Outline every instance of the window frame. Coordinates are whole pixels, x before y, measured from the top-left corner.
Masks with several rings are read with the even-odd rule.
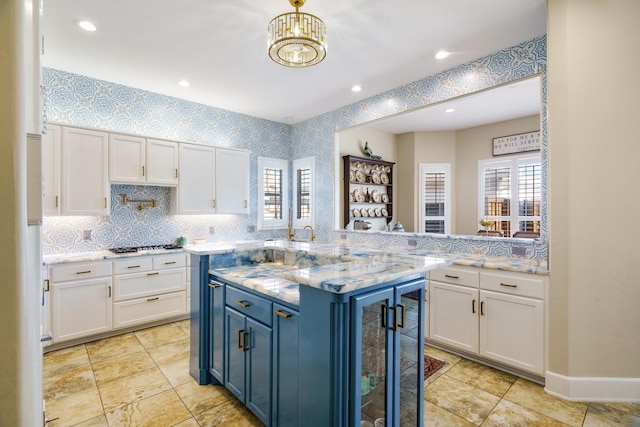
[[[478,221],[482,218],[498,221],[509,221],[510,225],[509,236],[503,237],[512,237],[519,229],[520,221],[536,221],[541,222],[541,215],[523,216],[519,216],[519,206],[520,190],[519,179],[520,175],[519,170],[520,166],[535,165],[541,165],[541,157],[539,153],[534,155],[528,153],[497,159],[493,158],[489,159],[483,159],[478,161]],[[487,169],[496,169],[499,168],[509,168],[510,183],[509,196],[510,216],[488,215],[485,214],[485,174]],[[482,226],[478,225],[478,230],[482,229]],[[540,198],[537,203],[542,203]]]
[[[419,166],[419,206],[418,219],[419,217],[418,231],[425,234],[425,221],[430,220],[444,220],[444,234],[451,234],[452,224],[452,187],[451,164],[447,163],[421,163]],[[425,196],[425,173],[444,173],[445,191],[444,210],[445,214],[440,216],[430,216],[426,215],[425,208],[426,203]],[[442,234],[440,233],[432,233],[435,234]]]
[[[288,166],[288,161],[284,159],[271,158],[259,156],[258,159],[258,213],[257,230],[274,230],[287,229],[288,225],[289,215],[287,208],[290,206],[289,201],[289,189]],[[281,171],[281,196],[282,218],[275,219],[265,218],[265,191],[264,182],[266,169],[275,169]]]

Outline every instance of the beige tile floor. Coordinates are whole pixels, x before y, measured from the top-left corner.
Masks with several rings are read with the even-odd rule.
[[[223,387],[200,386],[188,375],[189,321],[181,321],[47,353],[44,357],[44,393],[49,427],[72,426],[154,426],[160,427],[237,426],[262,426],[260,422]],[[624,404],[576,403],[560,400],[545,393],[539,385],[458,357],[428,346],[425,353],[448,363],[425,382],[424,425],[430,426],[640,426],[640,404]]]

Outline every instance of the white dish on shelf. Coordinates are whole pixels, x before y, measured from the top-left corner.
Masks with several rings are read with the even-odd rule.
[[[386,185],[387,184],[389,183],[389,179],[387,174],[388,173],[384,172],[382,174],[381,172],[380,178],[379,176],[381,182]]]
[[[362,208],[360,212],[362,217],[367,217],[368,215],[369,217],[368,212],[366,208]]]
[[[382,216],[382,213],[380,208],[376,208],[374,212],[375,212],[375,216],[378,217]]]
[[[381,195],[377,190],[373,190],[371,193],[371,197],[374,203],[380,203],[381,199]]]
[[[358,217],[362,216],[360,214],[360,210],[358,209],[354,209],[352,210],[352,214],[354,217]]]
[[[388,212],[386,208],[382,208],[381,211],[381,215],[384,216],[388,216]]]
[[[365,200],[365,196],[360,189],[355,189],[353,193],[354,198],[356,202],[364,202]]]
[[[374,171],[371,175],[372,178],[372,182],[376,184],[380,184],[381,182],[381,177],[379,173],[380,172]]]
[[[389,198],[388,194],[384,193],[381,196],[381,200],[383,203],[387,203],[389,202]]]
[[[359,182],[365,182],[366,178],[366,177],[363,171],[361,170],[357,170],[355,174],[356,176],[356,181]]]

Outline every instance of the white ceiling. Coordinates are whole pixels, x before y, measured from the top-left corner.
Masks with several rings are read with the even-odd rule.
[[[456,66],[546,33],[546,0],[308,0],[301,10],[318,16],[326,22],[329,45],[326,59],[316,66],[303,69],[293,69],[277,65],[267,56],[266,31],[269,21],[278,14],[294,10],[286,0],[45,0],[44,8],[45,66],[122,84],[279,122],[293,124]],[[99,29],[93,33],[85,32],[74,24],[79,19],[91,20]],[[444,60],[435,59],[434,54],[443,48],[453,54]],[[192,85],[186,89],[177,85],[179,79],[187,79]],[[355,83],[363,86],[362,92],[354,93],[349,90]]]

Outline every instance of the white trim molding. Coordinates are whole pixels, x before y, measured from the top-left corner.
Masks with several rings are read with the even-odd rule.
[[[569,377],[547,371],[545,377],[545,391],[550,394],[570,401],[585,402],[636,402],[640,403],[640,378],[582,377]]]

